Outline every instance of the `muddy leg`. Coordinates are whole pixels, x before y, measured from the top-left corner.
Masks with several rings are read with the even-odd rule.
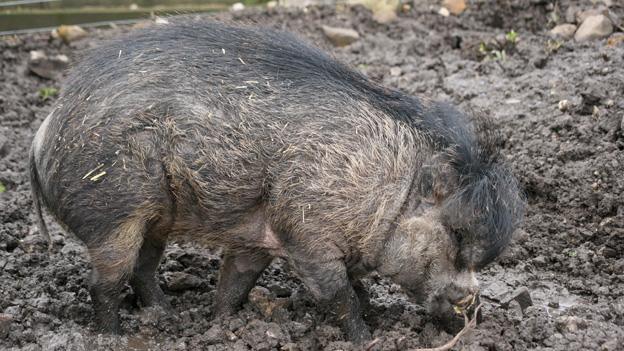
[[[219,316],[232,314],[239,310],[242,304],[246,301],[249,292],[254,286],[256,281],[260,275],[272,260],[272,257],[263,252],[254,253],[253,255],[247,254],[242,254],[234,255],[233,253],[226,251],[220,272],[215,305],[215,315]]]
[[[146,226],[153,214],[146,211],[140,210],[123,222],[103,238],[87,243],[93,268],[91,279],[90,293],[95,313],[97,328],[102,332],[119,334],[121,331],[118,313],[120,298],[120,291],[130,277],[140,250],[143,244],[143,236],[146,230]]]
[[[360,308],[364,317],[368,317],[371,312],[372,306],[370,302],[370,294],[360,279],[351,279],[351,283],[358,299],[360,304]]]
[[[96,326],[96,330],[103,333],[121,334],[121,330],[118,313],[120,300],[119,297],[120,292],[125,282],[123,279],[116,282],[104,282],[98,270],[94,267],[91,274],[91,282],[89,290],[95,315]]]
[[[140,299],[142,305],[147,307],[154,306],[160,306],[166,311],[172,310],[171,306],[167,300],[157,281],[155,274],[166,246],[166,236],[146,238],[140,250],[139,254],[130,283]]]
[[[371,338],[370,330],[362,318],[359,299],[347,276],[347,270],[343,261],[338,259],[324,262],[318,262],[312,259],[306,259],[300,257],[301,250],[298,255],[290,256],[297,258],[291,259],[291,263],[300,276],[304,283],[309,289],[330,318],[335,319],[340,325],[348,339],[356,343],[362,343]]]

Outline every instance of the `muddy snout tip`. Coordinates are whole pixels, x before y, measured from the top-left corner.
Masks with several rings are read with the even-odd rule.
[[[465,313],[465,311],[475,305],[477,298],[477,293],[471,293],[473,294],[468,294],[468,295],[452,304],[454,310],[456,314],[461,315]]]

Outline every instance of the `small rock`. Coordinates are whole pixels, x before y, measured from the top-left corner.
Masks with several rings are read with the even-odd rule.
[[[550,35],[553,37],[557,37],[565,39],[570,39],[573,37],[575,32],[577,28],[575,25],[566,23],[567,24],[563,24],[555,26],[554,28],[550,30]]]
[[[392,67],[390,70],[390,75],[393,76],[400,76],[402,72],[401,68],[399,67]]]
[[[203,282],[204,281],[197,276],[182,272],[171,272],[164,277],[167,283],[169,290],[174,291],[181,291],[200,287]]]
[[[10,330],[10,327],[13,320],[13,317],[7,314],[1,313],[0,314],[0,339],[7,337]]]
[[[322,29],[325,35],[334,46],[342,47],[350,44],[354,42],[359,39],[359,34],[355,30],[346,28],[342,28],[326,26],[322,26]]]
[[[443,0],[442,5],[445,8],[452,14],[457,16],[458,15],[462,13],[466,8],[466,4],[465,0]]]
[[[373,11],[373,18],[377,23],[384,24],[392,22],[396,20],[398,16],[395,8],[387,7],[382,7]]]
[[[269,0],[266,4],[267,9],[273,9],[277,7],[278,6],[278,2],[274,0],[270,1]]]
[[[230,9],[235,12],[237,11],[241,11],[245,9],[245,5],[242,3],[238,2],[233,4]]]
[[[228,341],[232,342],[237,340],[238,338],[235,333],[234,333],[230,331],[226,331],[225,333],[225,337],[226,337]]]
[[[79,26],[75,25],[60,25],[56,30],[58,37],[62,39],[66,44],[83,38],[87,36],[88,34],[84,29]]]
[[[610,35],[613,31],[613,26],[610,20],[606,16],[602,15],[588,16],[579,27],[576,32],[574,37],[577,42],[582,42],[586,41],[604,38]]]
[[[165,25],[171,23],[168,20],[162,17],[157,17],[154,19],[154,23],[158,25]]]
[[[563,112],[567,111],[569,108],[569,101],[565,99],[560,101],[559,100],[558,106],[559,110]]]
[[[576,23],[580,24],[584,22],[587,18],[591,16],[602,15],[606,15],[609,11],[605,8],[593,8],[595,9],[590,9],[576,12],[575,15]]]
[[[28,63],[28,67],[29,71],[38,76],[47,79],[56,79],[67,66],[70,61],[66,55],[57,55],[49,57],[42,51],[38,50],[36,51],[31,51]]]
[[[222,342],[225,335],[223,329],[218,325],[213,325],[212,327],[205,332],[203,336],[203,340],[205,340],[208,345],[213,345]]]
[[[450,16],[450,12],[447,8],[443,7],[441,7],[438,12],[439,15],[446,17]]]

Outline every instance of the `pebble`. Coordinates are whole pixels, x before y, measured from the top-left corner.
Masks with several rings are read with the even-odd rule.
[[[613,31],[613,26],[609,18],[603,15],[595,15],[587,17],[579,27],[576,32],[574,37],[577,42],[584,42],[586,41],[604,38],[610,35]]]
[[[565,99],[560,101],[559,100],[558,106],[559,110],[563,112],[567,111],[569,108],[569,101]]]
[[[557,37],[565,39],[571,39],[574,35],[575,32],[577,28],[576,26],[572,24],[567,23],[565,24],[561,24],[556,26],[552,29],[550,31],[550,35],[553,37]]]
[[[200,286],[203,282],[203,280],[197,276],[182,272],[171,272],[165,276],[169,290],[174,291],[181,291],[196,288]]]
[[[242,3],[238,2],[233,4],[230,9],[235,12],[244,10],[245,9],[245,5]]]
[[[214,325],[204,333],[203,337],[207,344],[210,345],[221,343],[224,335],[224,332],[222,328],[218,325]]]
[[[580,24],[584,22],[588,17],[592,16],[601,15],[605,15],[608,11],[604,8],[596,8],[594,9],[590,9],[576,12],[575,15],[576,23]]]
[[[400,76],[402,72],[401,68],[399,67],[392,67],[390,70],[390,75],[393,76]]]
[[[438,14],[440,14],[442,16],[446,17],[450,16],[450,12],[447,8],[443,7],[441,7],[438,12]]]
[[[458,15],[462,13],[466,8],[466,1],[464,0],[443,0],[442,5],[445,8],[452,14],[457,16]]]
[[[385,6],[387,7],[381,7],[376,9],[373,13],[373,18],[377,23],[384,24],[389,23],[395,21],[398,17],[396,10],[394,7],[389,7]]]
[[[333,45],[339,47],[343,47],[348,45],[354,42],[359,39],[359,34],[355,30],[347,28],[343,28],[326,26],[322,26],[322,29],[325,35]]]
[[[60,25],[55,31],[56,35],[60,38],[67,44],[74,41],[81,39],[87,36],[88,34],[82,27],[75,25]],[[53,32],[53,36],[55,35]]]
[[[47,79],[56,79],[67,66],[69,62],[69,58],[65,55],[57,55],[48,57],[43,51],[35,50],[36,51],[31,51],[28,63],[28,67],[29,71],[38,76]]]

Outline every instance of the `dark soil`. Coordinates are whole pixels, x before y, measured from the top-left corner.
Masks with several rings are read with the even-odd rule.
[[[368,11],[360,7],[339,11],[328,8],[265,12],[250,10],[235,15],[223,14],[217,16],[234,21],[257,22],[298,32],[380,83],[406,92],[456,102],[463,110],[476,110],[492,116],[504,138],[501,145],[526,191],[530,205],[523,229],[503,256],[480,274],[484,301],[483,322],[457,345],[456,349],[481,350],[551,349],[556,350],[624,350],[624,135],[624,42],[611,46],[606,39],[580,44],[570,41],[552,41],[546,34],[556,21],[564,21],[568,8],[591,9],[593,1],[546,1],[514,0],[510,1],[471,1],[468,10],[458,17],[443,17],[424,5],[387,25],[376,24]],[[53,224],[54,251],[50,254],[32,219],[30,190],[27,175],[27,151],[35,131],[55,102],[55,96],[44,100],[38,92],[42,87],[62,88],[59,81],[42,79],[29,73],[27,65],[30,50],[43,50],[49,55],[64,53],[75,63],[78,50],[98,43],[96,39],[113,36],[129,28],[91,30],[89,38],[68,46],[46,34],[0,38],[0,181],[6,188],[0,200],[0,349],[47,350],[131,349],[144,350],[187,350],[356,349],[335,325],[324,322],[309,294],[281,261],[272,265],[258,283],[252,302],[231,319],[211,320],[220,257],[217,251],[199,246],[170,244],[158,274],[176,312],[170,316],[137,306],[135,295],[127,288],[121,315],[126,336],[118,338],[94,334],[93,314],[87,289],[89,266],[82,244]],[[409,303],[396,286],[374,275],[367,282],[375,303],[366,318],[380,341],[375,348],[386,350],[438,346],[452,337],[434,325],[421,307]],[[331,48],[320,30],[322,24],[356,28],[362,39],[346,48]],[[523,311],[516,302],[502,303],[519,287],[528,287],[534,304]],[[489,47],[506,46],[505,60],[488,58],[479,49],[483,41]],[[505,43],[504,34],[513,28],[518,34],[518,44]],[[623,19],[624,8],[614,4],[611,11]],[[560,111],[559,101],[568,100],[568,110]],[[277,305],[270,315],[265,305]]]

